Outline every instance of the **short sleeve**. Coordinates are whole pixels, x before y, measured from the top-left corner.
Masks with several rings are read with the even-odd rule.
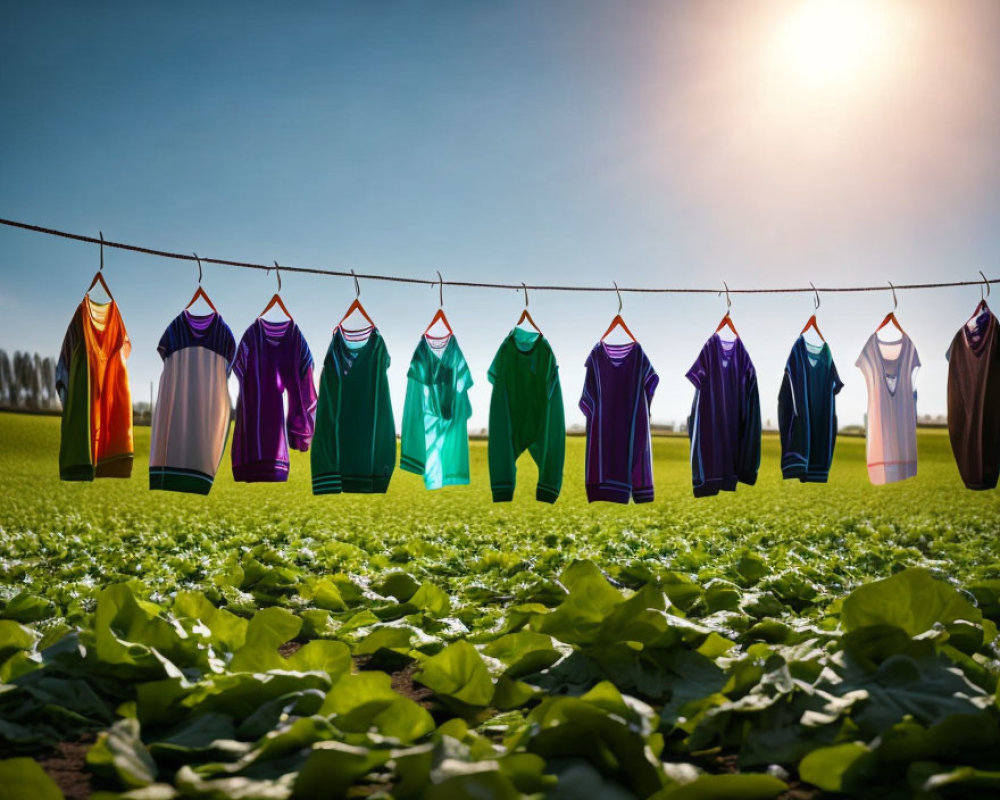
[[[248,365],[249,357],[249,343],[245,335],[237,349],[236,356],[233,362],[233,371],[239,379],[244,376]]]
[[[591,354],[584,363],[585,371],[585,376],[583,388],[579,404],[580,409],[588,419],[592,417],[596,408],[595,393],[596,395],[596,368],[593,361],[593,354]]]
[[[687,379],[697,388],[701,389],[707,375],[707,358],[706,347],[703,347],[696,360],[686,374]]]
[[[420,356],[420,344],[415,349],[407,371],[407,378],[415,381],[421,384],[426,384],[426,368]]]
[[[227,368],[227,372],[231,372],[233,368],[233,364],[236,356],[236,344],[235,339],[231,331],[226,327],[226,342],[225,347],[226,353],[225,357]]]
[[[503,350],[502,344],[501,347],[497,352],[488,370],[487,376],[490,383],[495,384],[499,375]]]
[[[647,403],[651,403],[659,382],[659,377],[652,366],[648,359],[644,357],[644,373],[643,388]]]
[[[456,386],[456,390],[461,393],[466,392],[474,385],[474,381],[472,377],[471,371],[464,357],[460,357],[459,362],[456,366],[456,376],[455,380]]]
[[[839,394],[844,385],[840,377],[835,364],[831,360],[831,380],[833,393],[834,395]]]
[[[170,333],[173,326],[172,322],[165,330],[160,339],[157,346],[157,351],[161,358],[161,360],[165,360],[168,354],[170,343]],[[227,362],[231,361],[231,358],[227,358]]]

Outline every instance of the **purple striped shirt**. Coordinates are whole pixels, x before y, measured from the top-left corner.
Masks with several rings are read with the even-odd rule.
[[[586,374],[580,407],[587,419],[587,447],[585,471],[588,500],[627,503],[631,497],[636,503],[652,501],[654,496],[651,451],[649,409],[659,378],[639,344],[610,345],[600,341],[592,350],[585,364]]]

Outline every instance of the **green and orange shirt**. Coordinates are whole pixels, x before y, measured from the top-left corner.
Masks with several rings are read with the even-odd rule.
[[[87,294],[77,309],[65,334],[56,371],[56,383],[62,406],[62,419],[59,463],[61,480],[89,481],[97,477],[130,477],[133,459],[132,401],[126,365],[131,345],[117,305],[113,299],[104,304],[94,303]]]

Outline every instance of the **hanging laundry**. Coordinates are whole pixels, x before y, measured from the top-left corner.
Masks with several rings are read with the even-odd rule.
[[[866,379],[868,397],[867,412],[867,461],[869,477],[872,484],[881,485],[907,479],[917,474],[916,417],[916,393],[913,383],[915,373],[920,364],[916,349],[907,334],[900,329],[901,339],[894,341],[881,341],[873,332],[855,363]]]
[[[837,434],[836,397],[843,386],[827,343],[818,346],[807,342],[803,336],[799,336],[792,348],[787,360],[778,399],[778,418],[782,453],[781,462],[782,474],[785,479],[797,478],[802,482],[827,482]]]
[[[659,379],[638,341],[616,346],[600,340],[585,361],[586,374],[580,406],[587,420],[587,441],[585,461],[585,478],[588,501],[607,501],[627,504],[631,497],[637,504],[654,500],[650,430],[650,405]]]
[[[400,465],[402,469],[423,476],[425,487],[430,490],[452,485],[469,484],[469,454],[467,422],[472,413],[467,391],[473,384],[471,373],[455,336],[450,335],[440,352],[435,351],[424,335],[416,347],[408,371],[408,382],[403,414]]]
[[[761,456],[761,424],[759,395],[755,369],[741,338],[725,342],[717,333],[708,339],[697,359],[686,375],[695,388],[692,413],[688,420],[694,496],[698,497],[716,495],[720,491],[735,491],[738,481],[752,486],[756,482]]]
[[[948,386],[948,428],[953,451],[962,480],[969,489],[982,490],[996,488],[1000,475],[1000,330],[996,316],[983,304],[983,310],[957,332],[947,353],[949,363]]]
[[[316,405],[316,392],[313,381],[313,357],[300,329],[291,319],[275,323],[258,317],[247,329],[240,341],[233,367],[240,387],[232,449],[233,479],[246,482],[282,482],[287,480],[289,469],[289,448],[307,452],[314,434]],[[287,394],[287,421],[285,413],[283,394]]]
[[[488,377],[493,387],[490,406],[488,456],[493,502],[512,501],[516,479],[516,459],[527,449],[540,470],[536,494],[536,500],[552,503],[557,499],[561,488],[565,453],[565,418],[557,364],[549,343],[541,334],[515,327],[502,343],[489,369]]]
[[[315,441],[311,457],[313,494],[338,493],[383,493],[387,491],[396,461],[395,426],[387,377],[390,359],[384,340],[375,327],[363,341],[348,341],[339,325],[334,333],[325,358],[321,377]]]
[[[131,395],[126,363],[132,347],[116,302],[112,299],[106,304],[94,303],[87,294],[76,311],[65,334],[56,370],[56,386],[63,409],[59,463],[61,480],[88,481],[103,477],[130,477],[133,463],[133,425]]]
[[[157,349],[164,363],[152,420],[149,479],[150,489],[208,494],[221,461],[230,426],[231,406],[228,384],[236,349],[235,339],[229,327],[217,312],[201,316],[185,310],[172,321],[162,336]]]

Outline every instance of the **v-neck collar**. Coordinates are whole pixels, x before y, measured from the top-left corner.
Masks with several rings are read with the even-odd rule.
[[[818,346],[818,350],[813,350],[816,346],[810,344],[802,335],[798,336],[802,346],[802,355],[808,369],[814,370],[822,365],[826,364],[829,351],[829,344],[825,342]]]
[[[898,391],[902,375],[901,365],[903,356],[907,346],[908,338],[904,332],[899,340],[884,342],[878,338],[877,334],[872,334],[872,338],[879,363],[879,368],[883,383],[890,396],[894,398]],[[888,359],[896,364],[895,384],[894,388],[890,387],[889,382],[889,378],[886,371],[886,360],[881,347],[882,344],[891,345],[899,345],[899,351],[895,359]]]
[[[716,331],[712,338],[716,341],[717,352],[720,364],[723,369],[727,369],[734,361],[741,342],[739,337],[727,342]]]
[[[421,336],[421,341],[427,355],[428,363],[432,364],[436,370],[444,363],[447,357],[451,354],[455,340],[455,334],[450,334],[445,345],[440,351],[436,351],[430,344],[426,336]]]
[[[359,348],[350,348],[341,329],[338,325],[334,333],[334,341],[333,345],[337,351],[337,361],[343,363],[342,371],[344,376],[349,374],[359,360],[373,349],[375,341],[380,335],[377,328],[373,328],[365,342]]]
[[[621,345],[610,345],[602,340],[598,343],[597,348],[603,355],[606,362],[616,369],[621,367],[629,361],[638,350],[639,346],[636,341]],[[611,351],[618,351],[619,355],[613,355]]]

